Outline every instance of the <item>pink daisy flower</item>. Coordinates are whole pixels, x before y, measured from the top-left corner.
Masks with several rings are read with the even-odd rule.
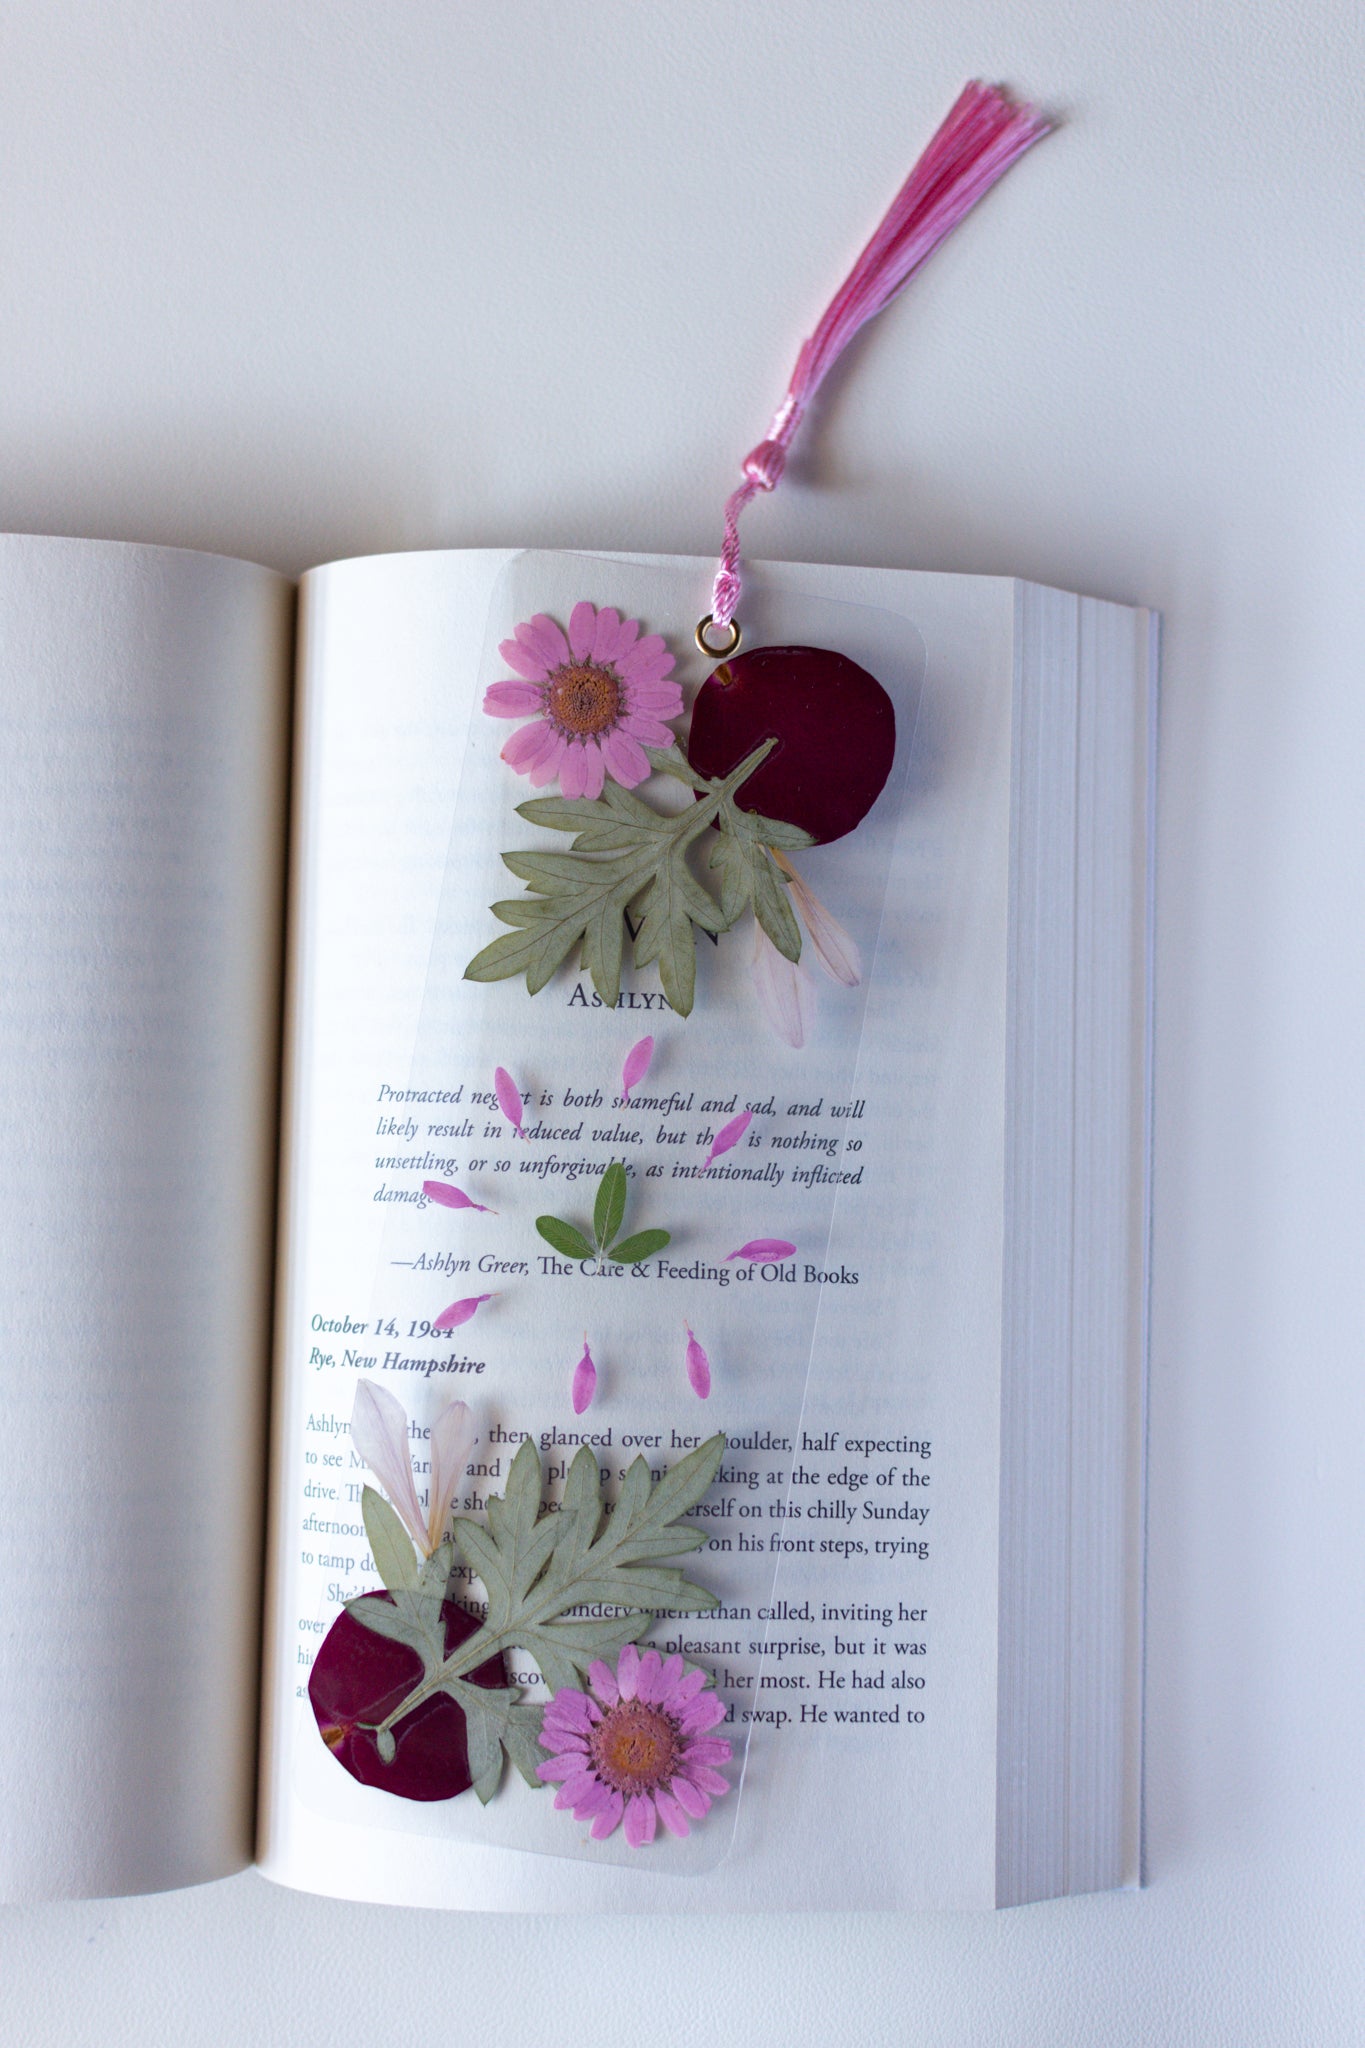
[[[669,677],[674,662],[659,634],[640,637],[639,622],[584,601],[573,606],[567,634],[543,613],[514,627],[514,637],[500,644],[500,654],[518,678],[496,682],[486,690],[483,708],[491,716],[535,720],[512,735],[500,757],[539,788],[558,776],[565,797],[598,797],[608,774],[625,788],[637,785],[651,773],[642,745],[671,746],[676,738],[665,723],[682,713],[681,687]]]
[[[589,1668],[590,1693],[561,1687],[544,1711],[540,1743],[553,1754],[537,1773],[544,1781],[562,1780],[554,1804],[580,1820],[592,1818],[591,1837],[604,1840],[623,1822],[628,1845],[636,1848],[654,1840],[657,1822],[681,1838],[731,1786],[715,1767],[731,1760],[731,1743],[707,1733],[725,1718],[725,1706],[707,1686],[706,1672],[686,1665],[676,1653],[664,1661],[654,1648],[642,1652],[629,1643],[621,1650],[615,1674],[599,1659]]]

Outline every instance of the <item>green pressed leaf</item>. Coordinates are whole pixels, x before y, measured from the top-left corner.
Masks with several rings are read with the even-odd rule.
[[[627,1179],[623,1163],[614,1161],[604,1169],[599,1185],[594,1208],[594,1230],[598,1247],[603,1249],[612,1242],[621,1227],[624,1218],[627,1196]]]
[[[721,873],[721,906],[733,923],[750,907],[773,944],[788,960],[796,961],[800,957],[801,937],[785,886],[764,845],[756,838],[726,831],[719,834],[710,856],[710,865]]]
[[[501,857],[509,870],[526,884],[530,897],[494,903],[493,914],[514,929],[485,946],[465,968],[466,979],[487,982],[522,975],[533,994],[576,952],[603,1002],[614,1007],[619,994],[626,914],[638,902],[642,917],[634,940],[636,965],[658,964],[666,1000],[683,1015],[690,1011],[695,985],[694,925],[716,934],[728,927],[723,910],[690,872],[686,852],[771,750],[776,741],[768,739],[724,779],[704,784],[700,800],[676,814],[664,814],[609,780],[598,799],[533,798],[518,808],[528,822],[575,835],[570,852],[507,852]],[[691,770],[664,755],[659,764],[692,784]]]
[[[533,1704],[523,1703],[511,1708],[503,1735],[503,1743],[514,1766],[528,1785],[534,1789],[545,1790],[545,1781],[538,1776],[538,1766],[545,1761],[548,1753],[540,1742],[543,1708]]]
[[[646,746],[643,750],[654,771],[666,774],[684,783],[694,791],[700,793],[711,789],[714,785],[698,774],[676,746],[666,749]]]
[[[795,851],[811,847],[814,843],[810,834],[799,827],[743,809],[730,798],[722,803],[718,821],[722,831],[755,840],[764,846],[779,848],[785,851]]]
[[[787,891],[767,853],[763,852],[754,869],[753,884],[753,906],[757,920],[778,951],[791,962],[799,961],[802,945],[800,930],[791,906]]]
[[[536,1219],[536,1229],[543,1239],[563,1256],[576,1261],[593,1259],[595,1248],[579,1231],[567,1222],[552,1216],[542,1216]]]
[[[651,1229],[635,1234],[613,1246],[606,1256],[612,1261],[621,1264],[633,1264],[644,1260],[663,1250],[671,1240],[671,1233],[665,1230]]]
[[[502,1775],[503,1763],[502,1732],[506,1724],[506,1715],[487,1712],[467,1697],[462,1702],[465,1718],[468,1763],[473,1790],[481,1803],[486,1805],[496,1792]],[[478,1689],[471,1687],[463,1689],[467,1695],[474,1695]]]
[[[418,1582],[418,1564],[413,1542],[396,1512],[387,1499],[367,1484],[363,1487],[361,1503],[363,1522],[380,1578],[386,1589],[395,1594],[415,1589]]]

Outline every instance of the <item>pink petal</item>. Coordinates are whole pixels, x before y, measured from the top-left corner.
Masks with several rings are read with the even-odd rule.
[[[681,1839],[687,1837],[690,1832],[688,1821],[677,1801],[661,1787],[654,1792],[653,1797],[658,1816],[670,1833]]]
[[[611,662],[617,648],[621,623],[620,616],[614,608],[604,607],[598,612],[590,659],[599,663]]]
[[[637,641],[630,649],[619,656],[616,665],[623,678],[628,681],[641,678],[661,668],[664,674],[673,667],[673,660],[662,637],[652,633]]]
[[[747,1130],[752,1118],[752,1112],[747,1110],[728,1121],[715,1137],[703,1166],[703,1171],[707,1170],[713,1161],[736,1146]]]
[[[563,735],[549,727],[551,741],[545,755],[530,768],[529,779],[534,787],[542,787],[555,779],[567,744]]]
[[[557,1780],[566,1780],[581,1772],[586,1754],[585,1750],[567,1752],[552,1756],[549,1760],[537,1766],[537,1775],[543,1782],[553,1782]]]
[[[706,1687],[707,1673],[699,1667],[693,1667],[686,1671],[675,1687],[673,1701],[670,1705],[670,1711],[674,1711]]]
[[[727,1260],[741,1259],[762,1262],[784,1259],[792,1255],[797,1248],[789,1241],[774,1239],[754,1239],[726,1255]]]
[[[585,1799],[591,1796],[600,1783],[592,1773],[581,1772],[576,1776],[565,1780],[554,1800],[555,1807],[562,1810],[576,1807]]]
[[[463,1298],[451,1304],[433,1320],[432,1329],[436,1332],[445,1332],[459,1327],[472,1318],[482,1304],[493,1297],[490,1292],[471,1297]]]
[[[436,1180],[425,1180],[423,1184],[423,1192],[429,1201],[454,1209],[466,1209],[489,1214],[497,1213],[474,1201],[455,1185]]]
[[[760,1006],[770,1027],[782,1042],[795,1049],[804,1045],[813,1016],[813,1000],[809,981],[798,965],[787,960],[770,941],[760,925],[755,923],[755,949],[752,965],[752,978]]]
[[[695,1394],[702,1399],[708,1398],[711,1390],[711,1376],[708,1356],[687,1325],[688,1335],[685,1358],[688,1380]]]
[[[543,686],[527,681],[509,681],[494,682],[485,692],[482,708],[487,715],[506,718],[542,714],[545,706],[545,692]]]
[[[622,618],[618,631],[613,659],[619,669],[621,660],[629,648],[635,644],[639,634],[639,624],[638,620]]]
[[[641,1658],[637,1645],[628,1642],[619,1653],[617,1665],[617,1681],[621,1698],[627,1700],[636,1697]]]
[[[572,1403],[575,1414],[582,1414],[590,1405],[596,1391],[597,1373],[586,1338],[584,1349],[573,1376],[571,1392]]]
[[[563,632],[556,622],[545,614],[537,614],[531,621],[519,623],[515,630],[517,640],[543,658],[548,668],[564,664],[570,659],[570,651]]]
[[[627,712],[643,711],[664,719],[673,719],[682,711],[682,692],[675,683],[660,682],[648,684],[631,683],[625,687],[624,700]]]
[[[575,799],[585,795],[587,779],[587,749],[581,741],[567,743],[560,767],[560,781],[563,794],[566,798]]]
[[[552,749],[559,736],[554,727],[539,719],[512,734],[501,750],[501,759],[518,773],[528,773],[541,762]]]
[[[585,782],[583,794],[586,799],[594,800],[601,795],[605,779],[605,766],[597,740],[593,738],[584,742],[585,768]]]
[[[685,1670],[680,1654],[674,1653],[667,1658],[662,1667],[656,1701],[667,1709]]]
[[[671,731],[645,712],[628,712],[621,721],[617,729],[645,746],[666,747],[672,744],[675,736]]]
[[[518,637],[500,642],[499,651],[502,659],[520,677],[532,682],[544,683],[550,664],[528,644]]]
[[[594,1817],[605,1810],[611,1797],[611,1790],[603,1781],[594,1778],[593,1788],[576,1802],[574,1816],[577,1821]]]
[[[731,1761],[733,1752],[731,1743],[721,1738],[702,1736],[696,1738],[686,1745],[681,1752],[682,1761],[690,1770],[693,1766],[714,1765]]]
[[[624,787],[634,787],[648,778],[651,771],[648,761],[638,743],[619,726],[603,734],[600,744],[606,767],[616,781]]]
[[[700,1818],[700,1814],[688,1803],[682,1792],[682,1786],[686,1784],[695,1790],[697,1797],[703,1801],[700,1811],[705,1812],[709,1803],[705,1795],[717,1798],[725,1796],[730,1789],[728,1780],[698,1760],[689,1760],[681,1771],[677,1772],[672,1781],[674,1789],[688,1812]]]
[[[624,1803],[621,1793],[612,1791],[607,1802],[594,1821],[590,1832],[593,1839],[598,1840],[606,1839],[614,1832],[622,1817]]]
[[[686,1814],[693,1819],[702,1819],[709,1810],[711,1801],[699,1787],[682,1773],[676,1773],[671,1780],[670,1790]],[[725,1781],[721,1779],[720,1784],[728,1791]]]
[[[780,863],[787,876],[791,894],[820,964],[833,980],[848,988],[860,985],[862,974],[859,951],[850,934],[832,915],[795,872],[787,860]]]
[[[590,602],[581,601],[574,606],[570,616],[568,635],[570,649],[576,661],[583,662],[591,659],[596,633],[596,609]]]
[[[416,1492],[410,1456],[407,1417],[401,1403],[385,1389],[363,1379],[356,1386],[350,1429],[352,1448],[379,1481],[406,1529],[420,1547],[425,1545],[426,1519]]]
[[[591,1727],[594,1719],[587,1695],[575,1688],[564,1687],[557,1691],[546,1706],[543,1718],[546,1727],[560,1721],[569,1727],[586,1730]]]
[[[649,1647],[641,1657],[635,1697],[647,1704],[655,1704],[661,1698],[660,1676],[662,1668],[662,1660],[657,1650]]]
[[[650,1035],[636,1042],[626,1056],[622,1071],[622,1101],[628,1104],[631,1090],[642,1082],[647,1074],[652,1061],[655,1039]]]
[[[523,1125],[524,1103],[520,1093],[508,1072],[501,1066],[495,1069],[494,1080],[495,1091],[501,1111],[517,1132],[521,1134]]]
[[[687,1735],[703,1734],[707,1729],[720,1724],[725,1718],[726,1708],[713,1692],[704,1692],[689,1702],[675,1716],[681,1732]]]
[[[463,1401],[451,1400],[437,1417],[431,1426],[427,1535],[427,1555],[434,1553],[441,1541],[450,1507],[464,1480],[469,1453],[476,1436],[474,1419],[468,1406]]]
[[[657,1822],[657,1814],[652,1800],[635,1794],[626,1802],[624,1818],[624,1832],[627,1843],[634,1849],[654,1841]]]
[[[594,1660],[589,1667],[589,1679],[594,1691],[605,1706],[609,1708],[617,1704],[620,1696],[615,1677],[606,1663],[601,1660]]]

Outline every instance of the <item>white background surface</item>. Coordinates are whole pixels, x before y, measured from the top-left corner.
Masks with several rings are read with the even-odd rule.
[[[608,0],[194,0],[13,0],[0,51],[0,518],[7,527],[190,543],[294,568],[342,553],[467,542],[707,550],[740,456],[763,430],[800,337],[966,75],[1000,76],[1064,113],[1066,127],[1024,163],[861,346],[808,426],[786,485],[747,515],[755,553],[1023,574],[1165,611],[1150,1579],[1147,1891],[978,1918],[525,1922],[363,1910],[279,1893],[254,1877],[169,1898],[0,1912],[0,2038],[9,2043],[477,2040],[1013,2043],[1351,2043],[1365,2029],[1362,1595],[1363,877],[1365,783],[1361,22],[1347,0],[1155,0],[788,0],[788,5]]]

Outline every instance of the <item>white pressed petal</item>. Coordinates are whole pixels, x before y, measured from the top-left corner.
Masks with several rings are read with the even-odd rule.
[[[439,1547],[452,1499],[461,1487],[470,1450],[475,1438],[474,1420],[470,1410],[462,1401],[454,1400],[447,1404],[433,1423],[430,1436],[431,1462],[426,1548],[428,1556]]]
[[[415,1543],[424,1551],[426,1542],[426,1520],[416,1493],[410,1457],[406,1414],[398,1400],[386,1390],[362,1379],[357,1385],[351,1420],[351,1441],[356,1452],[378,1480]]]
[[[779,852],[776,857],[788,880],[791,893],[808,934],[817,959],[832,979],[846,987],[857,987],[863,978],[859,948],[848,932],[807,886],[788,861]]]
[[[804,1045],[811,1020],[813,1005],[809,981],[798,965],[787,960],[770,941],[760,925],[756,923],[752,978],[760,1006],[770,1026],[782,1042],[796,1049]]]

